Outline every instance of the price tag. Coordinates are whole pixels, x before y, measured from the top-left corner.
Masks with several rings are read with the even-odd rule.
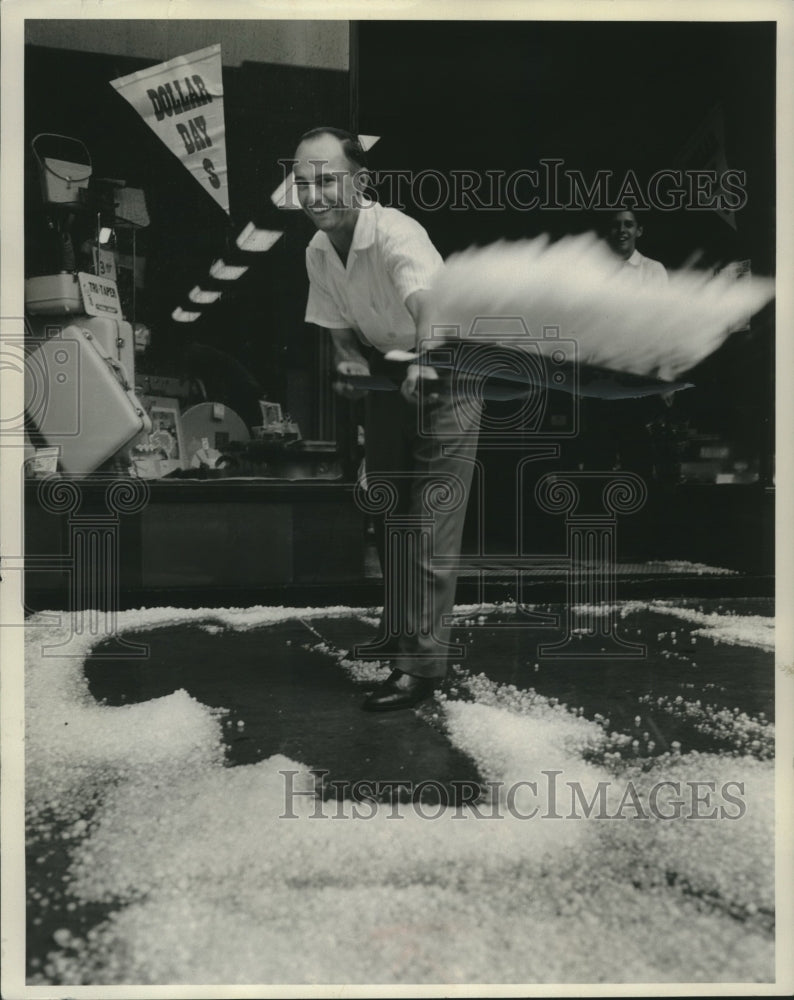
[[[116,281],[117,277],[115,255],[113,251],[94,246],[93,250],[94,268],[97,276],[101,278]]]
[[[100,277],[82,272],[78,272],[78,278],[80,285],[85,311],[88,315],[110,317],[119,319],[123,318],[118,291],[115,280]]]

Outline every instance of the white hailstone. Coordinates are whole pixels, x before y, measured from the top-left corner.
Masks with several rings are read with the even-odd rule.
[[[634,723],[637,728],[641,723],[641,718],[638,714],[638,716],[635,716]]]
[[[330,893],[315,903],[317,889],[292,889],[278,873],[303,869],[308,879],[315,878],[320,886],[328,876],[333,886],[333,872],[343,870],[347,861],[367,856],[358,840],[350,844],[348,831],[360,832],[357,824],[339,824],[338,836],[327,837],[328,850],[317,851],[298,823],[291,842],[275,844],[271,838],[263,837],[261,818],[250,813],[261,797],[259,782],[255,782],[256,794],[244,790],[247,767],[215,771],[214,765],[202,773],[186,768],[176,784],[162,784],[152,803],[163,815],[163,824],[156,824],[153,817],[145,822],[147,811],[138,793],[132,794],[124,807],[125,776],[118,782],[119,799],[108,825],[100,802],[86,802],[99,809],[95,835],[102,838],[101,863],[98,854],[91,859],[86,852],[87,842],[79,843],[77,886],[92,876],[95,889],[81,892],[80,899],[89,902],[93,891],[109,895],[114,885],[134,885],[151,896],[146,909],[137,913],[135,904],[119,911],[119,921],[98,935],[88,935],[89,941],[71,938],[71,950],[53,957],[45,970],[51,981],[84,982],[87,976],[96,981],[121,983],[131,981],[143,966],[164,977],[161,981],[186,981],[197,966],[217,976],[217,981],[226,981],[227,970],[253,982],[262,980],[261,949],[256,941],[246,939],[246,926],[256,924],[256,916],[263,915],[264,932],[271,934],[289,930],[279,925],[252,902],[265,885],[272,894],[274,915],[288,896],[291,913],[302,912],[301,922],[291,938],[285,934],[268,955],[279,955],[284,970],[304,961],[308,981],[320,981],[322,974],[345,965],[346,952],[336,959],[332,958],[349,929],[343,921],[338,928],[333,919],[349,909],[360,920],[357,910],[361,909],[365,920],[383,909],[385,922],[421,922],[421,913],[446,913],[438,896],[447,889],[427,873],[441,871],[446,863],[451,880],[465,872],[469,890],[459,895],[468,912],[482,915],[481,923],[471,932],[478,942],[489,937],[479,930],[504,929],[506,949],[506,981],[537,981],[540,974],[546,981],[563,976],[566,956],[553,947],[543,952],[542,965],[517,945],[521,931],[514,921],[516,894],[503,895],[497,878],[501,868],[485,868],[477,885],[479,897],[472,891],[468,875],[487,851],[482,850],[487,838],[478,830],[486,824],[461,824],[473,841],[458,868],[450,861],[446,839],[438,836],[436,844],[427,836],[399,844],[417,860],[408,871],[416,898],[407,900],[407,910],[394,917],[394,908],[390,909],[393,893],[387,873],[381,884],[366,881],[366,871],[359,885],[345,887],[354,894],[351,906],[334,906]],[[695,891],[713,884],[725,899],[758,899],[762,906],[770,895],[758,886],[764,882],[763,858],[768,855],[768,845],[752,836],[752,829],[746,824],[735,824],[735,851],[728,853],[701,850],[700,838],[695,844],[689,825],[676,836],[672,832],[658,845],[655,836],[650,846],[635,829],[642,825],[633,823],[632,838],[618,846],[585,836],[580,847],[579,862],[595,847],[602,861],[606,886],[608,877],[624,872],[626,854],[638,859],[647,856],[657,877],[646,880],[647,924],[636,921],[633,906],[621,907],[624,897],[616,895],[609,911],[614,917],[614,933],[604,941],[604,952],[613,954],[621,937],[632,944],[633,952],[647,957],[647,964],[638,958],[630,970],[637,981],[652,979],[660,971],[652,960],[654,942],[669,936],[671,953],[674,948],[693,973],[706,982],[720,975],[742,972],[759,982],[769,978],[768,970],[753,964],[752,970],[742,969],[741,937],[724,928],[718,915],[693,918],[677,903],[662,914],[666,900],[660,875],[666,868],[686,873]],[[461,724],[451,737],[453,743],[485,768],[492,767],[494,778],[507,777],[507,767],[512,766],[514,775],[525,776],[528,754],[542,762],[559,758],[562,765],[577,758],[578,749],[569,757],[568,734],[574,728],[583,735],[580,746],[584,748],[594,723],[574,719],[575,710],[553,709],[549,701],[536,694],[512,687],[510,693],[481,674],[477,680],[468,675],[464,682],[475,704],[449,703],[445,707],[454,723],[454,710],[459,708]],[[492,960],[493,950],[484,946],[469,957],[466,921],[464,917],[460,952],[450,962],[447,943],[431,930],[427,935],[427,948],[437,948],[439,978],[456,972],[456,965],[468,961],[466,971],[473,975]],[[235,782],[239,782],[242,794],[234,811],[241,818],[243,843],[249,843],[251,864],[237,866],[234,856],[239,849],[240,839],[236,837],[216,850],[214,838],[222,829],[206,818],[217,812],[216,803],[236,800]],[[518,876],[510,881],[512,888],[528,901],[534,889],[539,868],[516,840],[516,846],[508,846],[502,863]],[[152,860],[174,835],[175,823],[188,804],[193,822],[185,830],[188,843],[180,842],[179,851],[193,865],[187,878],[174,878],[174,854],[166,850],[167,859],[163,865],[152,865]],[[555,881],[556,897],[578,911],[571,884],[577,876],[558,863],[562,857],[570,857],[565,843],[551,845],[552,854],[540,870]],[[614,899],[610,893],[606,899],[596,896],[598,887],[591,883],[593,905],[590,912],[568,914],[566,927],[550,927],[548,941],[564,940],[583,930],[585,939],[593,940],[585,921]],[[674,781],[705,774],[704,765],[714,759],[707,755],[694,771],[690,756],[674,758],[667,752],[654,760],[654,773],[667,773]],[[611,743],[602,731],[598,745],[604,748],[600,758],[611,768],[639,768],[641,761],[632,762],[626,748],[627,735],[617,736]],[[131,770],[136,782],[158,771],[158,762],[140,753],[133,741],[116,741],[131,761]],[[735,720],[728,709],[729,726],[720,715],[711,723],[729,734],[744,728],[754,737],[763,731],[745,717]],[[222,899],[238,897],[245,903],[245,923],[236,925],[221,903],[217,915],[210,910]],[[216,945],[198,954],[202,941],[211,940],[210,933],[223,925],[229,943],[219,938]],[[117,771],[97,754],[96,774],[115,781]],[[74,818],[81,801],[68,794],[62,796],[64,814]],[[185,885],[196,894],[177,906],[172,889],[176,884]],[[608,981],[602,973],[610,971],[607,961],[587,973]],[[301,954],[301,941],[310,937],[316,944],[309,955]],[[97,884],[97,871],[111,872],[110,881]],[[202,746],[202,738],[188,731],[190,745]],[[751,915],[751,907],[736,906],[736,916]],[[515,729],[504,724],[513,710],[518,724]],[[491,715],[466,717],[466,712],[486,709]],[[365,981],[354,959],[353,977]],[[74,753],[60,764],[68,766],[79,758]],[[207,882],[210,889],[206,901],[201,895]],[[418,823],[422,833],[435,825]],[[660,708],[670,712],[669,700],[660,703]],[[492,762],[501,756],[508,762],[504,766]],[[106,839],[116,825],[116,841]],[[377,828],[380,816],[364,827]],[[739,945],[738,952],[730,950],[735,940]],[[155,872],[155,878],[142,875],[145,871]],[[753,760],[753,766],[763,767],[762,761]],[[280,798],[283,791],[279,783],[276,793]],[[399,980],[400,969],[395,965],[395,977]],[[194,779],[198,784],[198,794],[194,794]],[[98,776],[95,789],[103,787]],[[207,859],[198,867],[204,851]],[[703,716],[694,716],[699,726]],[[620,874],[615,891],[620,892]],[[38,915],[35,927],[43,923]],[[164,932],[158,937],[158,923]],[[220,719],[212,724],[220,729]],[[168,929],[182,927],[171,934]],[[271,976],[276,982],[279,971]],[[210,739],[218,739],[215,730]],[[582,980],[587,977],[579,968]],[[104,707],[97,715],[108,712]],[[65,812],[70,802],[72,811]],[[135,959],[125,957],[135,953]]]
[[[71,932],[65,928],[59,928],[52,934],[53,938],[58,946],[64,948],[68,947],[71,942],[72,938]]]

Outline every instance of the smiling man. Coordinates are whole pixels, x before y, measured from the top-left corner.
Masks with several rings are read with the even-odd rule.
[[[635,212],[630,209],[622,209],[615,212],[609,217],[606,241],[612,251],[624,261],[624,270],[634,276],[641,283],[652,283],[663,284],[667,282],[667,271],[660,262],[646,257],[636,249],[636,240],[643,235],[643,227],[639,223]]]
[[[390,515],[405,514],[416,523],[428,521],[427,492],[435,484],[456,484],[468,498],[477,445],[479,416],[469,404],[464,417],[449,392],[441,391],[437,373],[430,367],[384,360],[390,350],[413,351],[430,334],[422,317],[427,291],[444,262],[422,226],[402,212],[375,203],[364,195],[368,180],[364,151],[355,135],[324,126],[303,134],[296,150],[293,175],[301,207],[318,230],[305,251],[310,285],[305,320],[329,330],[334,346],[337,393],[349,399],[365,394],[365,461],[367,482],[386,481],[397,502]],[[429,696],[446,675],[449,626],[444,623],[454,604],[457,572],[453,565],[439,566],[438,555],[452,565],[459,554],[466,502],[433,513],[431,550],[409,549],[401,562],[384,554],[383,524],[377,526],[386,589],[381,634],[384,653],[396,665],[388,680],[371,694],[362,707],[373,712],[406,708]],[[362,391],[355,379],[372,375],[395,380],[395,391]],[[419,393],[424,390],[423,427],[419,428]]]

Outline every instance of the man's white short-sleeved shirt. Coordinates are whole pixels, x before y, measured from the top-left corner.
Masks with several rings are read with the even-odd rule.
[[[359,210],[347,264],[343,264],[326,233],[318,231],[306,249],[306,263],[310,284],[305,321],[327,328],[351,328],[366,342],[384,353],[393,349],[412,350],[416,343],[416,326],[404,302],[414,292],[428,288],[444,262],[424,228],[402,212],[366,201]]]
[[[622,269],[624,273],[629,274],[642,284],[666,284],[668,280],[667,271],[661,262],[646,257],[635,249],[631,256],[624,263]]]

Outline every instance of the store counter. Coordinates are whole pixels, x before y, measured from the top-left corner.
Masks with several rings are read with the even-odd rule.
[[[134,594],[146,603],[164,603],[162,592],[191,592],[199,602],[206,593],[245,594],[246,602],[262,588],[275,588],[302,585],[358,582],[364,577],[365,521],[353,502],[353,484],[318,480],[287,482],[280,480],[229,478],[141,480],[94,476],[88,478],[29,480],[25,485],[26,602],[30,608],[68,607],[70,589],[77,604],[87,608]]]

